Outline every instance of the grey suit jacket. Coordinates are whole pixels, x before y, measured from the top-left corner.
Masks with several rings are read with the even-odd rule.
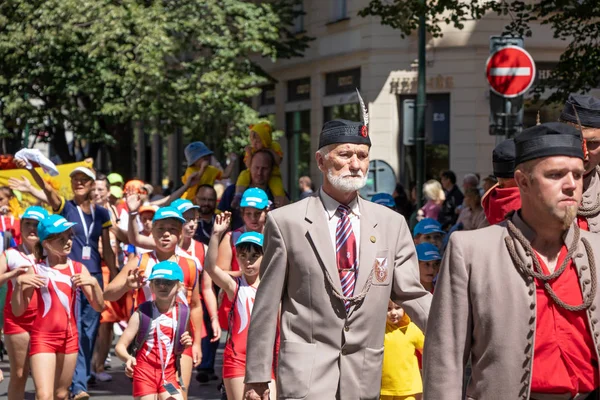
[[[536,293],[534,280],[521,274],[513,264],[504,241],[507,234],[506,222],[479,230],[453,233],[445,253],[436,287],[426,334],[424,354],[424,400],[461,400],[463,377],[467,360],[471,360],[472,376],[467,388],[467,399],[528,399],[530,395],[530,384],[536,327]],[[591,291],[591,277],[588,258],[581,240],[573,258],[584,297]],[[600,293],[586,314],[597,354],[599,349],[600,320]],[[586,238],[591,245],[596,262],[600,261],[600,235],[581,230],[581,238]],[[531,242],[535,234],[515,212],[512,218],[513,222]],[[571,245],[573,238],[573,227],[565,236],[565,243]],[[518,243],[516,248],[522,260],[526,257],[523,249]]]
[[[588,188],[584,191],[582,205],[588,207],[595,205],[600,199],[600,177],[597,171],[594,171]],[[588,217],[586,218],[588,223],[590,232],[599,233],[600,231],[600,212],[594,216]]]
[[[359,269],[355,293],[360,293],[377,259],[387,259],[387,269],[380,269],[363,303],[352,307],[348,315],[341,300],[334,296],[324,273],[328,271],[337,289],[341,292],[341,286],[324,207],[317,192],[311,197],[269,213],[265,229],[265,252],[261,266],[261,279],[253,309],[248,337],[245,382],[250,383],[270,381],[274,345],[280,303],[281,307],[280,329],[281,339],[277,373],[278,399],[378,399],[381,380],[381,367],[388,298],[403,306],[408,314],[419,327],[425,328],[432,296],[420,285],[415,248],[407,224],[402,216],[382,206],[359,199],[360,227]]]

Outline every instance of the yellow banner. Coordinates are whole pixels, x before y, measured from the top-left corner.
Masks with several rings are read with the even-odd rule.
[[[92,169],[92,165],[88,162],[82,161],[83,162],[70,163],[68,164],[56,165],[60,175],[53,177],[43,172],[42,168],[36,168],[36,171],[42,176],[44,180],[50,183],[59,194],[67,199],[71,199],[73,197],[70,180],[70,172],[77,167],[84,166]],[[0,170],[0,186],[8,186],[8,178],[16,178],[20,180],[24,178],[28,179],[34,187],[39,188],[33,179],[29,171],[25,169],[13,169],[9,170]],[[23,210],[30,205],[33,205],[38,203],[37,199],[27,193],[22,193],[22,197],[21,206]]]

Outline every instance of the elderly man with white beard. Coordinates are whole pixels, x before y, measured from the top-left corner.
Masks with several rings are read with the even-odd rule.
[[[370,139],[367,126],[368,118],[365,111],[365,123],[337,120],[327,122],[322,129],[316,160],[323,175],[323,184],[319,191],[301,201],[268,213],[265,229],[265,252],[261,268],[261,281],[252,313],[247,344],[245,399],[269,399],[268,385],[273,373],[273,360],[278,330],[281,336],[277,373],[277,393],[279,399],[379,399],[386,313],[389,299],[402,306],[411,318],[421,329],[425,329],[432,296],[420,284],[416,253],[407,224],[402,216],[383,206],[363,200],[358,195],[358,190],[365,185],[369,162]]]

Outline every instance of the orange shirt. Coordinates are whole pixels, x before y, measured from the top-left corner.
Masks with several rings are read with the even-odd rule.
[[[537,316],[531,391],[535,393],[573,394],[590,392],[599,387],[598,370],[598,361],[589,329],[586,311],[572,312],[565,310],[554,303],[544,288],[543,282],[536,280]],[[564,303],[571,305],[578,305],[582,303],[582,295],[575,266],[572,260],[563,273],[550,283],[553,290]],[[567,249],[564,245],[557,260],[558,269],[567,255]],[[550,275],[549,270],[541,258],[537,255],[545,275]]]

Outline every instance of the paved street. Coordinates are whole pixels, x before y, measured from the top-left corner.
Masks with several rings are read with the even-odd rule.
[[[125,375],[123,371],[122,364],[114,355],[112,358],[112,368],[108,371],[113,377],[113,381],[104,383],[98,383],[90,387],[90,394],[94,400],[125,399],[131,399],[131,383]],[[190,399],[217,400],[221,398],[217,388],[219,381],[211,381],[211,383],[206,385],[201,385],[195,382],[195,374],[192,379],[190,395]],[[0,383],[0,399],[6,398],[8,383],[10,376],[9,367],[6,356],[4,362],[0,362],[0,367],[4,373],[5,380]],[[32,400],[35,398],[35,390],[32,379],[30,378],[27,385],[25,399]],[[223,342],[217,358],[216,370],[220,373],[223,348]]]

